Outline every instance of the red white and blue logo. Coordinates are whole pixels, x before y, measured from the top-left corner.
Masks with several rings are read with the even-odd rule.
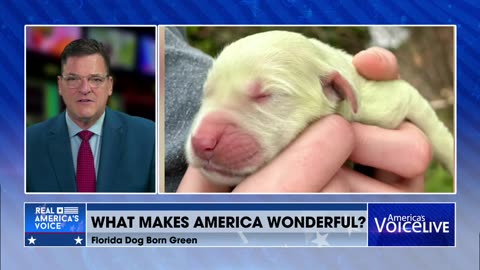
[[[85,209],[85,204],[53,204],[25,203],[25,246],[85,246],[86,227],[85,218],[86,214]]]

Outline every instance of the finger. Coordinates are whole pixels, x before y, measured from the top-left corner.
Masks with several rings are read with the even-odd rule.
[[[346,184],[350,188],[350,192],[365,193],[391,193],[406,192],[403,190],[398,187],[390,185],[367,176],[347,168],[341,168],[334,177],[331,181],[341,181]]]
[[[373,178],[395,187],[401,190],[408,192],[424,192],[424,175],[423,173],[418,176],[411,178],[403,178],[393,173],[387,171],[381,170],[375,170]]]
[[[207,192],[230,192],[231,188],[223,185],[217,184],[209,180],[201,174],[201,172],[196,168],[189,166],[177,190],[178,193],[184,193]]]
[[[376,168],[371,176],[371,177],[378,180],[383,182],[384,183],[390,184],[392,185],[399,182],[403,181],[405,179],[400,176],[391,172],[383,170],[377,169]]]
[[[284,151],[265,167],[255,174],[248,178],[235,188],[234,192],[316,192],[320,191],[343,164],[350,154],[353,148],[354,138],[350,123],[338,115],[330,115],[314,123],[308,128],[289,146]]]
[[[392,186],[405,191],[408,192],[424,192],[424,176],[423,174],[412,178],[400,180],[394,183],[392,183]]]
[[[345,178],[338,177],[334,176],[323,188],[320,192],[329,193],[348,193],[352,192],[350,185]]]
[[[353,60],[353,64],[359,73],[366,78],[372,80],[391,80],[398,79],[398,67],[397,60],[393,53],[385,49],[377,47],[373,47],[366,50],[360,52],[354,56]]]
[[[399,129],[395,130],[391,130],[357,123],[352,124],[355,136],[355,147],[350,158],[354,162],[380,169],[386,170],[394,173],[404,178],[412,178],[424,173],[428,166],[432,158],[432,151],[428,140],[421,130],[411,123],[405,122],[400,125]]]

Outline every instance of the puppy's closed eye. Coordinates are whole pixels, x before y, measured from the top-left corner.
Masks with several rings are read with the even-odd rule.
[[[272,94],[270,91],[266,90],[263,88],[264,86],[261,80],[257,79],[252,82],[247,88],[247,94],[250,100],[258,104],[261,104],[266,102],[271,98]]]

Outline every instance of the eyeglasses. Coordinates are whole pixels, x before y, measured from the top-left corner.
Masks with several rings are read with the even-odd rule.
[[[103,76],[101,75],[79,76],[80,75],[69,75],[65,76],[61,75],[62,78],[65,82],[68,88],[78,88],[81,86],[83,78],[87,78],[90,87],[95,88],[103,86],[109,76],[108,74]]]

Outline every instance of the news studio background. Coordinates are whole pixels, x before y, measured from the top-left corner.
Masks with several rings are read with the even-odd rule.
[[[61,74],[60,56],[64,47],[72,41],[81,38],[90,38],[102,42],[110,56],[111,66],[111,75],[114,80],[114,90],[108,105],[112,109],[155,121],[155,26],[139,27],[92,27],[70,26],[27,26],[26,31],[26,104],[27,126],[46,120],[57,115],[65,109],[62,99],[58,94],[57,81],[57,76]]]
[[[478,201],[477,191],[480,185],[476,178],[479,172],[476,166],[480,144],[477,139],[480,120],[476,111],[480,102],[478,76],[479,55],[476,49],[478,42],[480,5],[475,2],[435,2],[421,3],[406,1],[390,4],[375,2],[344,1],[335,3],[327,3],[300,1],[257,1],[227,2],[222,1],[156,2],[104,2],[48,1],[39,3],[4,1],[0,5],[5,12],[0,19],[0,31],[3,41],[0,51],[2,90],[0,105],[4,126],[0,131],[0,148],[3,154],[0,160],[1,208],[1,269],[159,269],[201,268],[238,269],[274,268],[285,269],[409,269],[477,269],[479,256]],[[456,25],[457,37],[456,101],[457,181],[456,195],[325,195],[321,194],[297,195],[187,195],[167,194],[143,196],[112,195],[90,196],[74,195],[24,195],[24,149],[23,145],[25,108],[25,76],[24,56],[28,60],[24,50],[25,24],[110,24],[132,24],[167,25],[190,24],[371,24],[441,24]],[[54,211],[80,211],[85,202],[101,204],[93,211],[102,211],[104,202],[182,203],[189,202],[193,204],[234,202],[243,203],[257,202],[266,203],[334,203],[347,202],[355,204],[386,202],[401,206],[406,202],[429,203],[429,213],[442,214],[433,203],[444,203],[450,212],[454,202],[455,247],[316,247],[290,248],[286,246],[271,248],[216,248],[174,247],[162,248],[128,247],[106,248],[84,247],[24,247],[24,204],[38,202],[62,203],[61,210],[54,205]],[[30,86],[50,101],[48,81]],[[36,117],[47,117],[62,108],[53,106],[39,109]],[[383,204],[376,204],[377,210],[381,211]]]

